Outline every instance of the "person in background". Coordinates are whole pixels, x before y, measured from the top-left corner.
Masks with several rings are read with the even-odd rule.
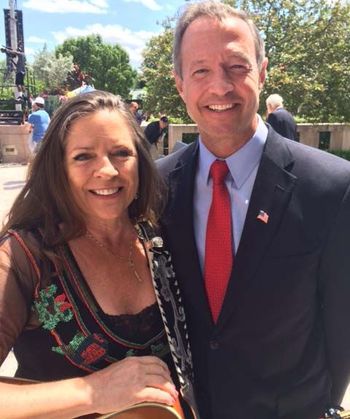
[[[32,126],[32,131],[33,151],[35,154],[38,150],[41,142],[49,125],[50,121],[50,117],[48,113],[44,110],[45,103],[45,99],[39,96],[35,98],[32,104],[32,113],[28,116],[28,121]]]
[[[145,128],[144,132],[147,139],[150,145],[150,152],[153,159],[155,159],[159,157],[158,143],[162,138],[165,133],[169,123],[167,116],[162,116],[158,121],[154,121],[149,123]]]
[[[282,136],[291,140],[298,141],[297,126],[295,121],[291,113],[286,110],[283,106],[283,99],[280,95],[276,94],[269,95],[266,100],[267,116],[266,122],[270,124],[274,130]]]
[[[141,125],[142,119],[142,117],[139,112],[139,106],[137,102],[133,101],[129,104],[129,109],[130,111],[134,116],[138,124]]]
[[[265,55],[263,38],[254,24],[245,13],[220,2],[203,1],[187,4],[178,20],[174,38],[174,72],[177,89],[199,130],[199,140],[156,162],[169,187],[168,203],[162,218],[163,235],[173,257],[175,271],[183,295],[194,366],[195,388],[201,419],[319,419],[328,407],[340,404],[349,382],[350,372],[350,257],[350,162],[294,141],[286,141],[258,116],[259,98],[265,82],[268,61]]]
[[[151,401],[173,405],[179,395],[171,377],[177,380],[174,367],[190,369],[190,350],[185,338],[186,329],[184,313],[172,269],[171,260],[156,230],[161,204],[162,183],[150,158],[143,133],[120,98],[106,92],[95,91],[74,97],[61,105],[55,113],[43,142],[31,165],[27,183],[15,201],[0,235],[0,365],[13,346],[18,363],[17,377],[46,382],[42,384],[20,384],[0,382],[1,417],[28,417],[71,418],[96,412],[101,414],[122,410],[143,401]],[[172,342],[178,342],[177,355],[184,358],[173,363],[167,338],[170,334]],[[171,304],[161,300],[163,294],[172,300]],[[168,317],[176,320],[176,331]],[[164,327],[164,315],[167,321],[167,333]],[[160,296],[156,299],[156,283]]]

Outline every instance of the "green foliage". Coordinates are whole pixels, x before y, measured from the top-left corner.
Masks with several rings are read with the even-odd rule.
[[[226,3],[245,10],[250,14],[265,37],[266,51],[269,61],[269,74],[262,97],[262,109],[265,109],[264,99],[271,93],[279,93],[284,98],[286,106],[292,113],[311,122],[339,122],[350,121],[350,96],[349,92],[350,78],[350,6],[348,2],[321,0],[243,0],[241,1],[226,1]]]
[[[300,120],[311,122],[350,122],[350,2],[319,0],[225,0],[223,2],[247,11],[256,23],[265,39],[267,55],[269,59],[268,77],[261,98],[260,114],[265,114],[265,98],[272,93],[279,93],[284,99],[286,107]],[[151,39],[144,52],[143,75],[147,88],[146,109],[151,112],[162,112],[181,118],[184,122],[188,120],[185,109],[176,91],[172,76],[171,53],[173,34],[171,29],[173,22],[169,19],[164,25],[164,32]]]
[[[349,161],[350,161],[350,150],[326,150],[332,154],[336,155]]]
[[[4,80],[4,76],[6,72],[6,60],[0,60],[0,74],[1,80],[0,99],[1,101],[5,101],[9,100],[14,99],[14,94],[13,87],[9,85],[14,84],[14,80]],[[2,103],[1,104],[0,109],[13,109],[12,105],[8,105],[4,102]]]
[[[36,53],[32,68],[34,72],[36,79],[41,85],[38,90],[46,90],[50,92],[54,92],[63,87],[68,73],[72,66],[73,58],[71,55],[56,54],[48,51],[46,45],[44,45],[43,49]]]
[[[143,102],[143,108],[148,112],[154,114],[165,114],[175,118],[179,118],[183,122],[191,122],[188,116],[184,105],[176,89],[174,79],[172,73],[172,53],[173,31],[166,22],[164,32],[150,39],[143,53],[144,58],[142,66],[142,79],[146,86],[146,95]]]
[[[78,64],[81,70],[92,79],[94,87],[101,90],[109,91],[113,93],[121,95],[123,98],[127,98],[136,78],[136,73],[129,64],[129,58],[127,53],[118,45],[112,45],[104,43],[100,35],[89,35],[89,36],[66,40],[61,46],[57,47],[55,51],[56,57],[60,54],[65,55],[72,55],[74,64]]]

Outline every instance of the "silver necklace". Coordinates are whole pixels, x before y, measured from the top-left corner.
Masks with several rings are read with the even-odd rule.
[[[133,256],[133,241],[132,237],[130,240],[129,247],[129,252],[127,257],[124,257],[118,254],[113,251],[107,246],[96,238],[90,231],[86,231],[86,232],[85,236],[107,252],[112,255],[126,262],[127,262],[128,267],[131,271],[139,283],[143,282],[143,281],[136,269],[135,264],[135,262]]]

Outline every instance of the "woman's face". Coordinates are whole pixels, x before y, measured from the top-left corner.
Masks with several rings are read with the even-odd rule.
[[[139,186],[138,167],[138,157],[131,129],[126,121],[117,111],[102,110],[97,111],[74,122],[70,128],[66,138],[65,161],[66,172],[73,197],[82,211],[86,221],[90,219],[95,222],[99,219],[108,222],[112,222],[118,219],[128,219],[128,208],[135,197]]]

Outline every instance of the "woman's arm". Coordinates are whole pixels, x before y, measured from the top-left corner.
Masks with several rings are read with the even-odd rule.
[[[177,397],[177,392],[171,380],[169,371],[165,363],[158,358],[149,356],[150,357],[133,357],[127,358],[95,373],[82,377],[47,383],[33,384],[12,384],[0,383],[0,404],[1,418],[5,419],[20,418],[72,418],[93,413],[107,413],[121,410],[135,404],[146,401],[156,402],[173,405]]]

